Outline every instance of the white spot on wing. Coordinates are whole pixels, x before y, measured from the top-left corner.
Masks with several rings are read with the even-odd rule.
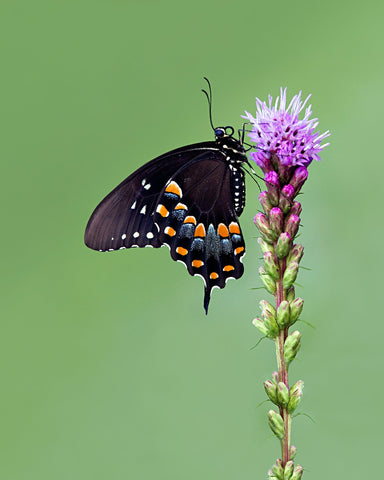
[[[132,204],[131,209],[135,209],[136,207],[136,201]]]
[[[146,205],[144,205],[141,210],[140,213],[141,214],[145,214],[146,212]]]
[[[149,239],[153,239],[154,237],[154,236],[152,232],[148,232],[146,235],[147,238]]]
[[[144,184],[144,189],[149,190],[151,188],[151,184],[149,183],[145,185]]]
[[[123,234],[121,237],[122,241],[123,240],[128,236],[125,234]]]
[[[138,233],[140,232],[134,232],[133,235],[134,238],[138,238],[140,234]]]

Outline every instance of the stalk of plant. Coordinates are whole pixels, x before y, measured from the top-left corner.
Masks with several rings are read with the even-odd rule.
[[[278,458],[268,473],[270,480],[300,480],[303,473],[303,466],[294,463],[296,448],[291,445],[292,417],[302,398],[304,382],[299,380],[291,386],[288,377],[289,367],[299,351],[301,343],[301,333],[295,328],[303,308],[303,299],[295,295],[295,284],[304,250],[302,245],[294,242],[299,230],[302,205],[295,199],[301,190],[308,176],[308,167],[313,159],[320,160],[319,153],[327,144],[321,145],[322,140],[330,135],[328,131],[322,134],[315,132],[318,123],[317,119],[310,119],[312,112],[308,100],[302,101],[301,94],[295,95],[288,106],[286,106],[286,89],[282,89],[274,104],[270,95],[268,104],[256,98],[256,118],[247,112],[245,117],[252,125],[252,130],[249,136],[256,145],[257,151],[251,155],[264,174],[266,190],[260,193],[259,199],[263,210],[254,217],[254,222],[260,233],[258,240],[264,259],[264,264],[259,270],[260,277],[266,290],[274,296],[274,305],[265,300],[260,301],[261,317],[253,319],[253,323],[264,336],[274,341],[276,349],[277,371],[272,372],[272,377],[264,382],[264,388],[269,399],[278,408],[269,410],[268,415],[269,426],[281,445],[281,458]],[[304,111],[303,119],[299,119],[300,114]]]

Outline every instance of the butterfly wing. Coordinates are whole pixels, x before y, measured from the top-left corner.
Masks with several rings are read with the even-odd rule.
[[[134,172],[105,197],[96,208],[90,218],[87,225],[84,238],[86,246],[99,251],[111,251],[135,246],[140,247],[151,246],[157,248],[161,246],[157,228],[153,221],[155,210],[159,196],[168,180],[184,165],[198,156],[209,145],[214,145],[213,141],[184,147],[174,150],[152,160]]]
[[[245,252],[245,246],[235,209],[234,191],[237,187],[234,183],[234,179],[239,178],[239,170],[229,164],[224,154],[219,151],[206,151],[178,170],[165,186],[159,198],[154,219],[155,225],[159,226],[159,240],[169,246],[172,258],[185,264],[190,274],[202,276],[205,283],[204,307],[207,312],[211,291],[214,287],[223,288],[229,278],[240,278],[244,270],[241,258]],[[238,193],[243,197],[243,191]]]

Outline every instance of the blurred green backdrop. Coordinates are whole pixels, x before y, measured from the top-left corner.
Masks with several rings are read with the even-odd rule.
[[[304,378],[306,385],[301,411],[313,416],[315,424],[302,415],[295,420],[293,442],[298,448],[297,461],[306,467],[305,478],[316,480],[327,478],[360,479],[379,472],[377,462],[381,458],[383,421],[377,407],[382,403],[382,316],[377,303],[382,286],[382,229],[379,217],[384,170],[380,150],[383,104],[383,7],[379,2],[231,1],[77,0],[0,1],[1,79],[2,244],[0,480],[118,480],[130,478],[149,480],[261,479],[279,454],[278,442],[271,436],[266,419],[267,404],[256,408],[265,397],[262,384],[275,366],[273,344],[265,341],[255,350],[250,350],[260,336],[250,321],[258,312],[258,301],[267,295],[250,289],[259,285],[257,270],[260,263],[252,218],[258,208],[256,185],[248,182],[248,204],[241,221],[247,244],[244,278],[214,292],[208,318],[203,314],[203,281],[188,276],[183,267],[170,260],[168,250],[137,249],[106,255],[88,250],[83,244],[83,232],[90,213],[103,196],[135,169],[159,154],[182,145],[212,138],[205,99],[200,91],[206,74],[214,85],[214,121],[239,127],[244,109],[255,112],[254,96],[278,95],[280,85],[287,86],[289,97],[302,89],[305,96],[311,92],[314,115],[320,118],[320,130],[332,130],[331,145],[324,152],[321,163],[312,164],[302,200],[304,208],[302,242],[305,246],[304,265],[313,270],[301,272],[299,293],[306,301],[304,319],[317,326],[315,331],[301,323],[303,346],[290,379]]]

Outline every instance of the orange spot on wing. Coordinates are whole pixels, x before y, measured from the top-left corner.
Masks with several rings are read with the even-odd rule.
[[[182,247],[177,247],[176,252],[181,255],[184,256],[188,254],[188,250]]]
[[[213,272],[210,274],[210,278],[212,279],[216,279],[220,276],[215,272]]]
[[[204,225],[201,223],[196,227],[194,235],[196,237],[205,237],[206,233]]]
[[[229,226],[229,230],[231,234],[241,234],[239,226],[236,222],[232,222]]]
[[[156,211],[163,217],[167,217],[169,214],[169,212],[164,205],[159,204],[157,207]]]
[[[178,203],[175,208],[175,210],[181,210],[179,209],[186,210],[187,210],[187,206],[181,203]]]
[[[205,264],[200,260],[193,260],[192,262],[192,266],[196,268],[199,268],[203,266]]]
[[[192,224],[196,225],[196,220],[194,216],[187,216],[184,221],[184,223],[194,223]]]
[[[166,187],[165,192],[172,193],[173,193],[179,196],[180,198],[182,195],[182,191],[178,184],[174,181],[173,181]]]
[[[244,247],[239,247],[235,249],[234,252],[236,255],[244,251]]]
[[[226,265],[223,269],[223,271],[228,272],[234,270],[234,266],[230,265]]]
[[[229,237],[229,234],[228,229],[225,224],[221,223],[220,223],[218,227],[218,232],[221,237],[225,238]]]
[[[165,233],[166,234],[172,237],[175,236],[176,232],[172,227],[166,227],[164,231]]]

